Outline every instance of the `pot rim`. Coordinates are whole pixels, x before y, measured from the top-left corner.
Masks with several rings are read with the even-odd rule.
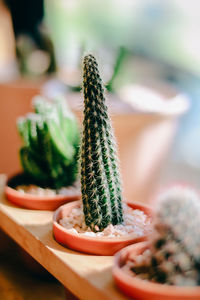
[[[23,199],[23,200],[28,199],[34,201],[48,200],[49,201],[61,200],[73,198],[77,197],[80,198],[81,194],[79,193],[78,192],[71,195],[63,195],[59,194],[51,195],[41,195],[26,193],[21,193],[21,192],[16,190],[14,187],[10,186],[9,187],[9,182],[13,179],[21,176],[25,173],[22,172],[18,172],[11,176],[10,176],[6,182],[6,184],[4,190],[6,195],[11,195],[15,197]]]
[[[67,203],[61,206],[54,212],[53,217],[53,226],[64,234],[80,240],[84,240],[86,241],[88,240],[98,242],[112,243],[127,241],[136,240],[140,240],[146,236],[147,235],[140,237],[133,237],[133,235],[128,234],[121,237],[96,237],[84,236],[80,234],[76,234],[72,232],[70,232],[63,226],[58,223],[59,219],[59,215],[65,206],[80,206],[81,204],[81,200],[77,200],[79,201],[75,201],[68,203]],[[150,218],[151,218],[153,214],[151,210],[150,206],[136,202],[124,201],[127,205],[131,206],[132,205],[136,207],[135,209],[140,209]]]
[[[24,193],[24,194],[11,187],[7,186],[5,188],[5,194],[8,195],[8,194],[25,200],[26,199],[32,200],[38,202],[36,201],[46,200],[50,201],[61,200],[78,197],[79,198],[80,198],[80,194],[78,193],[71,195],[45,195],[37,195],[26,193]]]

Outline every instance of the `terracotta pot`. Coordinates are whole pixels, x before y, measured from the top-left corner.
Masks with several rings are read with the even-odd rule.
[[[82,201],[76,201],[71,203],[66,204],[60,207],[54,212],[53,221],[53,233],[55,238],[57,242],[74,250],[91,254],[102,255],[112,255],[124,247],[131,244],[140,242],[146,240],[147,236],[136,238],[130,235],[128,236],[112,238],[100,237],[91,237],[73,234],[67,230],[62,226],[58,223],[59,219],[60,219],[69,214],[73,208],[80,207]],[[127,204],[134,209],[139,209],[143,211],[150,219],[152,215],[150,207],[137,203],[132,202]]]
[[[113,273],[114,279],[117,285],[123,293],[130,297],[134,299],[151,300],[186,300],[200,299],[200,287],[186,287],[172,286],[156,283],[151,283],[153,282],[143,280],[137,277],[133,277],[124,271],[122,268],[125,264],[130,254],[136,256],[142,254],[144,250],[148,249],[148,244],[145,242],[132,245],[127,247],[118,252],[115,256],[114,262]]]
[[[5,188],[5,194],[7,199],[16,205],[22,207],[30,209],[43,210],[54,210],[60,206],[68,202],[80,199],[81,195],[77,192],[76,194],[72,195],[64,195],[46,196],[34,195],[26,193],[24,194],[16,190],[14,187],[21,184],[26,184],[28,183],[25,178],[26,177],[22,174],[17,174],[9,179]]]

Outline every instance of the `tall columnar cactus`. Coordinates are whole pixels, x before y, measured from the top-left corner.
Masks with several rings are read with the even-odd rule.
[[[95,58],[91,54],[84,57],[83,66],[83,72],[84,110],[83,131],[81,153],[81,176],[82,198],[86,225],[90,227],[94,231],[102,230],[110,224],[118,224],[123,223],[121,187],[118,166],[115,141],[108,113],[107,107],[105,103],[104,92],[101,79],[99,75],[98,66]]]
[[[33,99],[33,105],[36,113],[30,113],[24,117],[20,117],[17,122],[19,132],[23,141],[23,145],[20,150],[21,163],[25,173],[34,181],[32,182],[42,186],[48,186],[56,189],[65,186],[72,184],[75,181],[77,173],[77,158],[79,139],[79,131],[77,122],[73,114],[65,104],[63,99],[56,99],[52,102],[49,102],[41,97],[39,95]]]
[[[163,194],[161,203],[155,218],[154,231],[152,235],[152,240],[150,240],[152,257],[151,258],[151,267],[149,271],[151,277],[156,281],[176,285],[200,285],[200,200],[197,194],[190,189],[181,187],[175,187]]]

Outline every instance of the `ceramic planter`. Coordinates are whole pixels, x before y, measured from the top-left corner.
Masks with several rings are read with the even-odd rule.
[[[7,199],[16,205],[24,208],[40,210],[54,210],[60,206],[68,202],[80,199],[81,196],[79,192],[76,193],[72,195],[56,195],[46,196],[34,195],[26,193],[22,194],[19,190],[18,192],[14,187],[21,184],[28,184],[26,177],[22,174],[16,174],[18,175],[12,177],[9,179],[5,188],[5,195]]]
[[[80,207],[82,201],[76,201],[71,203],[66,204],[60,207],[54,212],[53,221],[53,233],[55,238],[57,242],[74,250],[91,254],[102,255],[112,255],[124,247],[131,244],[140,242],[146,240],[146,236],[136,238],[130,236],[132,235],[121,237],[112,238],[100,237],[93,237],[83,236],[80,234],[75,234],[70,232],[58,223],[59,219],[60,219],[69,214],[73,208]],[[134,209],[139,209],[143,211],[147,216],[151,218],[152,214],[151,210],[148,206],[137,203],[132,202],[127,204]]]
[[[132,257],[141,254],[148,248],[148,244],[145,242],[132,245],[127,247],[118,252],[115,256],[114,262],[113,273],[114,279],[117,285],[123,293],[130,297],[134,299],[149,300],[161,300],[159,299],[166,300],[195,300],[200,299],[200,287],[186,287],[172,286],[156,283],[151,283],[153,282],[143,280],[137,277],[133,277],[124,271],[122,268],[125,264],[130,254]]]

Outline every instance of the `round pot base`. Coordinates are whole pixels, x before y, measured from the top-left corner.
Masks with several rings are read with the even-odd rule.
[[[140,242],[146,240],[147,236],[137,237],[129,235],[125,235],[122,237],[92,237],[84,236],[80,234],[75,234],[70,232],[57,222],[62,218],[69,214],[73,208],[80,207],[82,201],[76,201],[71,203],[66,204],[60,207],[54,212],[53,221],[53,233],[56,241],[61,244],[71,249],[82,252],[90,254],[103,255],[112,255],[124,247],[131,244]],[[150,219],[152,215],[151,210],[148,206],[133,202],[127,202],[127,205],[134,209],[138,209],[143,211]]]

